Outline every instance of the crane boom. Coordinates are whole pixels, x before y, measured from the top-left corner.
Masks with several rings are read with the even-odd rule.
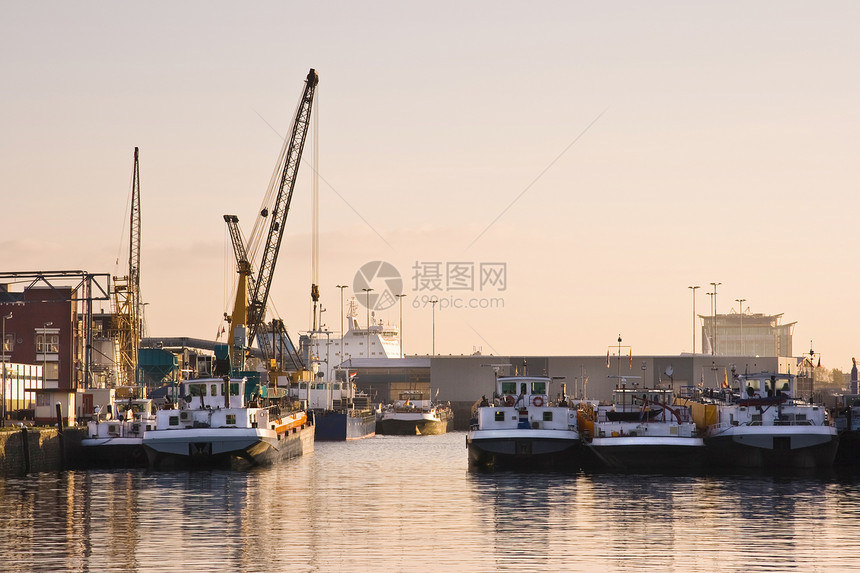
[[[117,351],[119,360],[118,381],[119,385],[135,385],[137,381],[138,349],[142,335],[140,284],[140,248],[141,226],[140,202],[139,161],[139,149],[135,146],[131,196],[128,274],[122,277],[114,277],[114,297],[113,301],[117,344]]]
[[[318,83],[318,75],[312,68],[307,75],[305,88],[294,119],[284,160],[276,198],[270,212],[271,219],[257,278],[253,286],[248,307],[248,340],[252,342],[256,338],[265,319],[265,312],[275,266],[284,232],[284,225],[286,221],[295,185],[297,173],[309,127],[315,90]],[[267,336],[263,336],[259,339],[266,339],[266,343],[260,343],[266,360],[271,357],[271,348]],[[266,345],[270,351],[266,353]]]

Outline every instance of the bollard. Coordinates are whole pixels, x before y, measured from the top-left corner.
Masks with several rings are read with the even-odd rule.
[[[23,426],[21,430],[23,452],[24,462],[24,475],[29,474],[30,470],[30,465],[29,440],[27,427]]]
[[[63,424],[61,403],[57,401],[56,405],[57,425],[58,429],[59,449],[59,469],[62,471],[65,467],[65,454],[64,441]]]

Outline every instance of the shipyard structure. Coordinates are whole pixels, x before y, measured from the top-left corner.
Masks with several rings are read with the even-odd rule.
[[[320,330],[302,336],[296,349],[273,328],[262,330],[270,346],[297,355],[304,368],[313,369],[313,378],[280,377],[276,384],[307,391],[312,383],[315,389],[342,384],[345,374],[375,404],[389,404],[406,392],[418,392],[452,405],[456,429],[466,429],[473,404],[493,394],[496,376],[527,374],[552,377],[551,393],[577,399],[609,400],[616,387],[670,387],[680,394],[691,388],[718,388],[727,384],[735,374],[765,371],[793,374],[798,377],[798,391],[801,398],[816,399],[811,356],[792,357],[792,323],[781,324],[782,315],[740,314],[701,316],[701,352],[676,355],[637,355],[620,346],[604,355],[518,355],[498,356],[477,354],[456,356],[401,355],[398,327],[358,312],[353,300],[345,309],[343,333]],[[55,422],[54,406],[60,402],[65,423],[83,422],[93,415],[93,408],[108,399],[107,394],[127,384],[122,337],[122,305],[112,301],[110,312],[92,310],[93,301],[111,299],[97,287],[99,275],[82,274],[78,285],[60,287],[43,277],[18,292],[0,284],[0,313],[3,319],[3,377],[0,414],[4,420],[29,418],[39,423]],[[151,392],[186,379],[211,376],[217,369],[216,342],[180,336],[166,337],[143,337],[134,357],[137,382]],[[262,378],[267,370],[257,365]]]

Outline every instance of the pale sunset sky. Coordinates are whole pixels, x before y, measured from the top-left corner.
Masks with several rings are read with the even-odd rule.
[[[320,283],[325,325],[339,331],[340,283],[352,297],[356,272],[369,261],[389,262],[402,275],[405,353],[430,353],[432,322],[428,296],[441,298],[435,314],[437,353],[602,355],[620,334],[635,354],[672,354],[692,351],[692,298],[688,285],[698,285],[696,311],[710,314],[709,283],[718,281],[717,311],[727,313],[744,298],[750,313],[784,314],[784,322],[795,322],[793,355],[808,353],[810,341],[826,366],[849,371],[858,343],[858,259],[860,92],[860,4],[853,2],[372,2],[5,2],[0,9],[0,206],[0,270],[77,270],[126,274],[128,203],[134,146],[139,147],[142,206],[142,289],[149,335],[214,338],[232,298],[234,266],[222,214],[237,214],[246,235],[251,229],[310,68],[317,69],[319,126],[305,151],[272,288],[272,302],[292,333],[309,330],[310,314],[313,140],[319,136]],[[480,284],[481,268],[503,268],[505,281]],[[433,291],[427,280],[430,268],[441,268],[441,287]],[[377,314],[388,323],[400,322],[396,305]],[[456,302],[494,308],[451,308]]]

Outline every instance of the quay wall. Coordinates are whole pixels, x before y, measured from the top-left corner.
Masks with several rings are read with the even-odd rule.
[[[29,461],[29,473],[56,471],[76,466],[75,461],[80,459],[81,449],[81,441],[85,434],[84,428],[64,428],[62,438],[56,428],[44,427],[27,427],[26,432],[20,427],[8,427],[0,429],[0,476],[25,475]],[[27,440],[25,445],[24,438],[25,434]]]

